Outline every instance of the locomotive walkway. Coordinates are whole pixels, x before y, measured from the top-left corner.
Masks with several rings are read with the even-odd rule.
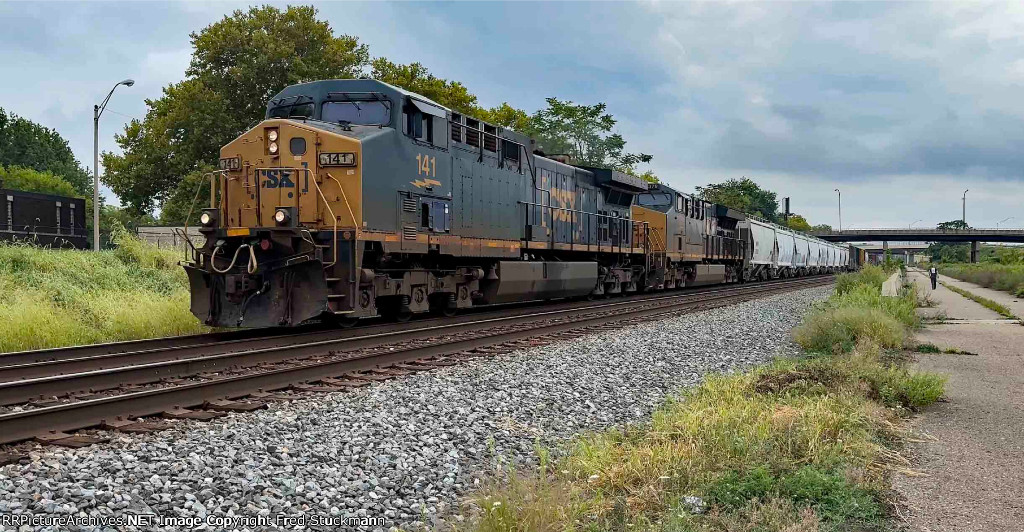
[[[944,315],[945,321],[928,325],[916,335],[919,342],[963,351],[971,354],[921,354],[917,363],[920,369],[947,374],[946,401],[927,408],[913,425],[923,441],[913,445],[916,466],[925,476],[898,476],[894,484],[911,510],[907,519],[911,529],[926,532],[978,532],[1019,531],[1024,520],[1024,470],[1019,465],[1024,462],[1024,355],[1020,347],[1024,342],[1024,326],[940,285],[933,292],[925,273],[913,269],[908,275],[923,293],[929,294],[936,307],[921,310],[923,315]],[[1024,300],[940,275],[941,281],[1001,303],[1019,316],[1024,315]]]

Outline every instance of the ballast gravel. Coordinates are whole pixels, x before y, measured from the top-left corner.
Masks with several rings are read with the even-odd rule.
[[[791,329],[812,304],[827,297],[832,288],[820,286],[727,307],[655,321],[394,379],[351,392],[304,396],[298,400],[271,404],[268,410],[232,415],[207,423],[185,422],[165,431],[142,435],[116,435],[111,443],[75,450],[50,447],[36,448],[28,462],[0,468],[0,530],[245,530],[292,529],[331,530],[358,529],[372,530],[434,528],[440,519],[453,523],[462,519],[460,502],[466,499],[476,485],[512,465],[528,468],[536,458],[537,445],[553,449],[580,433],[643,420],[668,394],[696,383],[707,373],[743,369],[795,351],[790,339]],[[32,526],[11,521],[21,515],[93,518],[84,525]],[[116,526],[98,518],[150,513],[166,520]],[[366,518],[340,526],[312,522],[324,516]],[[306,523],[276,521],[282,515],[306,518]],[[168,524],[171,516],[194,520]],[[242,516],[250,521],[215,520]]]

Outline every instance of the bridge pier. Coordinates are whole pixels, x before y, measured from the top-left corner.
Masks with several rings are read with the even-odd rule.
[[[970,256],[970,263],[978,263],[978,255],[979,245],[978,241],[971,241]]]

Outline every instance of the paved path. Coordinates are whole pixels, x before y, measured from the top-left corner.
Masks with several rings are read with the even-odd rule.
[[[1011,320],[999,319],[998,314],[939,285],[932,298],[947,317],[962,320],[930,325],[916,335],[919,342],[968,351],[978,355],[923,354],[918,357],[917,368],[948,374],[945,400],[924,410],[914,423],[915,428],[927,441],[910,445],[916,466],[925,476],[912,477],[897,475],[893,482],[909,507],[908,526],[910,530],[929,532],[1016,532],[1024,530],[1024,327]],[[923,289],[931,290],[926,277],[911,272],[910,277]],[[977,286],[959,282],[960,288],[980,294]]]
[[[919,314],[923,317],[929,318],[941,316],[948,320],[996,320],[1005,319],[1002,315],[948,289],[940,283],[934,291],[931,288],[929,278],[923,270],[911,269],[908,273],[909,280],[915,282],[919,293],[925,294],[937,306],[919,309]],[[967,283],[957,282],[957,287],[975,293],[974,288],[969,288]],[[951,284],[955,279],[940,275],[938,280]]]
[[[950,277],[944,275],[940,275],[940,280],[950,285],[966,290],[975,294],[997,302],[1011,310],[1015,316],[1024,318],[1024,299],[1015,296],[1007,292],[986,288]]]

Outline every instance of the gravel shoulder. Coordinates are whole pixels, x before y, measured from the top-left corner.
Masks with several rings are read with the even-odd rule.
[[[908,528],[928,532],[979,532],[1020,531],[1024,522],[1024,467],[1024,373],[1024,327],[1009,320],[985,322],[930,325],[916,335],[919,342],[967,351],[978,356],[941,354],[919,355],[916,365],[919,369],[947,374],[946,400],[925,409],[912,425],[923,441],[911,445],[916,468],[926,475],[914,477],[897,475],[893,483],[909,507]],[[954,305],[965,307],[970,304],[984,310],[980,305],[947,290],[949,294],[962,299]],[[964,290],[980,293],[974,285],[957,281]],[[946,310],[946,303],[941,303],[939,309]]]
[[[185,422],[169,430],[142,436],[116,435],[111,443],[78,450],[39,447],[29,462],[0,468],[0,514],[107,516],[133,512],[182,517],[227,516],[323,515],[384,518],[384,526],[367,525],[366,529],[425,528],[462,519],[460,506],[478,483],[510,467],[532,467],[537,445],[555,449],[578,434],[644,420],[668,395],[697,382],[709,372],[742,370],[797,351],[790,341],[790,331],[810,305],[829,296],[832,287],[819,287],[533,348],[380,383],[352,392],[319,395],[271,406],[268,410],[230,416],[207,423]],[[176,530],[172,527],[145,526],[145,530]]]

